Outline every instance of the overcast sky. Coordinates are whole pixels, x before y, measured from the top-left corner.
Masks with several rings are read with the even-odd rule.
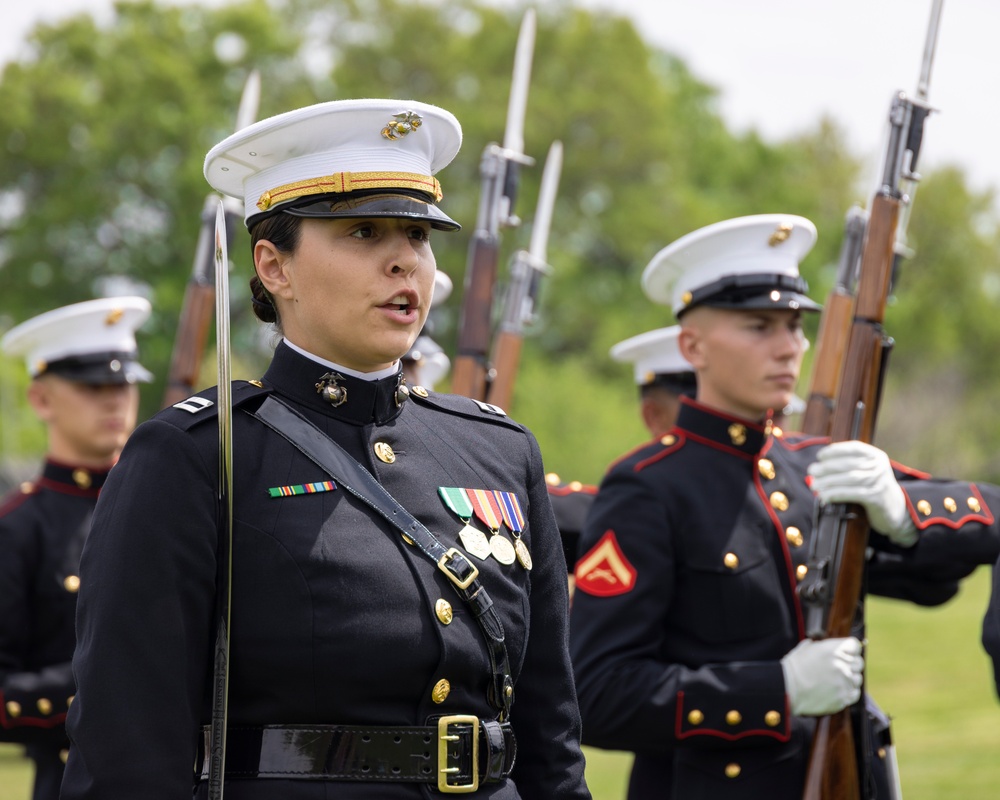
[[[580,6],[609,9],[632,17],[648,41],[680,55],[699,78],[721,89],[720,111],[734,130],[756,127],[767,139],[780,139],[813,126],[824,112],[838,119],[847,131],[855,153],[870,157],[873,177],[891,95],[896,90],[915,92],[932,0],[575,0]],[[944,5],[929,95],[930,103],[939,110],[927,123],[922,158],[923,168],[953,161],[965,167],[973,187],[1000,187],[1000,44],[1000,0],[947,0]],[[0,62],[15,57],[26,32],[40,18],[51,20],[80,10],[90,10],[99,17],[109,15],[111,0],[25,0],[7,3],[0,32]]]

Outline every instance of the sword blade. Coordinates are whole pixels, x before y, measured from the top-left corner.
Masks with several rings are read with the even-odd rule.
[[[212,800],[222,800],[224,791],[225,751],[228,707],[229,645],[232,557],[232,406],[230,350],[229,266],[225,207],[221,199],[217,205],[215,229],[216,328],[218,379],[219,477],[218,489],[219,501],[219,573],[217,605],[217,629],[213,678],[213,699],[208,797]]]

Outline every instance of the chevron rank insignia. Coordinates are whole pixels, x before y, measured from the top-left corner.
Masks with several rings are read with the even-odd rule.
[[[620,547],[613,531],[609,529],[591,550],[578,561],[575,573],[576,589],[597,597],[607,597],[620,595],[631,591],[636,581],[637,571],[628,561]]]

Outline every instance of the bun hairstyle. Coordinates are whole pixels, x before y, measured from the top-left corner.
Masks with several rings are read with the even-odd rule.
[[[267,240],[282,254],[291,254],[297,247],[300,239],[302,218],[284,213],[279,213],[262,218],[254,224],[250,232],[252,254],[258,241]],[[263,322],[273,324],[280,328],[280,322],[277,308],[270,293],[256,274],[249,281],[251,292],[253,313]]]

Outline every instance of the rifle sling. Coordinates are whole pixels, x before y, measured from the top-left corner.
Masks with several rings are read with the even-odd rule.
[[[488,699],[492,706],[501,713],[501,720],[507,720],[513,700],[513,684],[502,624],[490,597],[478,579],[478,569],[456,548],[448,549],[380,484],[368,470],[316,426],[273,395],[269,395],[254,416],[285,439],[330,475],[340,487],[366,503],[415,545],[418,551],[446,574],[452,587],[472,611],[486,642],[492,677]]]

